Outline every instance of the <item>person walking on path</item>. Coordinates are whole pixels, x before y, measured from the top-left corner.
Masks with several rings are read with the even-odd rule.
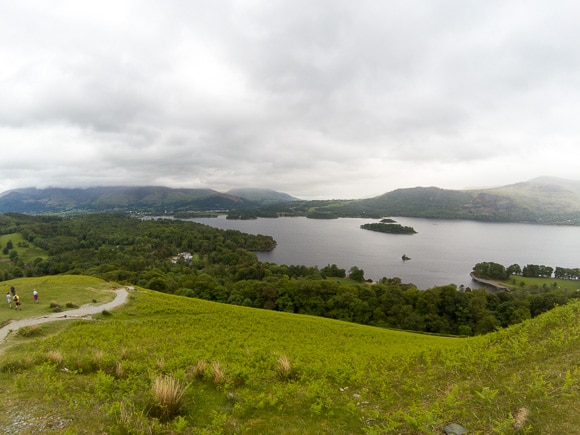
[[[36,289],[33,289],[32,295],[33,293],[33,301],[34,299],[35,303],[39,303],[38,297],[39,299],[38,292],[37,293]]]
[[[128,297],[128,290],[134,290],[134,287],[126,287],[115,290],[116,295],[115,299],[107,303],[98,305],[88,304],[76,309],[68,311],[48,314],[41,317],[33,318],[28,318],[11,321],[0,328],[0,345],[10,332],[18,329],[22,327],[35,325],[53,321],[76,319],[83,318],[90,319],[90,315],[101,313],[105,310],[110,310],[119,306],[125,303]]]
[[[13,308],[12,305],[12,295],[11,297],[10,292],[7,292],[6,297],[7,302],[11,310]]]
[[[15,304],[15,310],[21,310],[21,306],[20,297],[16,294],[15,294],[12,299],[14,300]]]

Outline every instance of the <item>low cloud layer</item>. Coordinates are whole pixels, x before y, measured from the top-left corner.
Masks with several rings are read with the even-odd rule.
[[[81,187],[101,185],[160,185],[224,190],[247,186],[272,188],[303,198],[356,198],[380,194],[400,187],[427,186],[462,188],[509,184],[543,175],[578,179],[580,91],[580,53],[577,49],[579,5],[575,2],[507,1],[321,1],[152,1],[51,2],[25,1],[0,3],[0,191],[18,187]]]

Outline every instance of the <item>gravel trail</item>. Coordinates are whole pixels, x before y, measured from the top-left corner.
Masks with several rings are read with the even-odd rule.
[[[133,289],[130,287],[128,288],[122,288],[115,290],[116,296],[113,300],[107,303],[98,305],[90,304],[84,305],[76,309],[58,313],[52,313],[41,317],[22,319],[10,322],[0,329],[0,344],[6,338],[9,333],[23,327],[35,325],[53,321],[76,319],[90,319],[92,314],[100,313],[104,310],[110,310],[119,306],[126,302],[128,295],[128,290]]]

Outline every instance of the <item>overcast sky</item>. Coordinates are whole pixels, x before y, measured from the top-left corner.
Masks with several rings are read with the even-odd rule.
[[[431,186],[453,189],[499,186],[547,175],[580,180],[580,2],[573,0],[536,1],[484,0],[251,0],[173,1],[143,0],[55,1],[1,0],[0,9],[0,192],[19,187],[83,187],[103,185],[149,185],[226,190],[235,187],[267,187],[306,199],[357,198],[373,196],[404,187]]]

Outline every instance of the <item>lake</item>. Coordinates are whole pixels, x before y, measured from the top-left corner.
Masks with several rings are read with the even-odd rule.
[[[308,219],[304,217],[290,217],[273,219],[263,218],[255,220],[228,220],[221,216],[217,218],[201,218],[188,220],[223,229],[233,229],[252,234],[263,234],[273,236],[278,246],[270,252],[256,254],[261,261],[289,265],[324,266],[334,264],[348,271],[354,265],[363,270],[367,279],[377,280],[383,277],[400,277],[404,283],[412,283],[423,289],[451,283],[473,288],[481,287],[468,276],[476,263],[490,261],[508,266],[517,262],[522,268],[527,264],[539,264],[553,267],[580,268],[580,227],[554,226],[508,223],[487,223],[471,221],[410,218],[393,218],[401,225],[413,227],[418,233],[413,235],[398,235],[375,232],[361,229],[360,225],[380,220],[345,218],[329,220]],[[407,261],[400,259],[404,254],[412,259]]]

